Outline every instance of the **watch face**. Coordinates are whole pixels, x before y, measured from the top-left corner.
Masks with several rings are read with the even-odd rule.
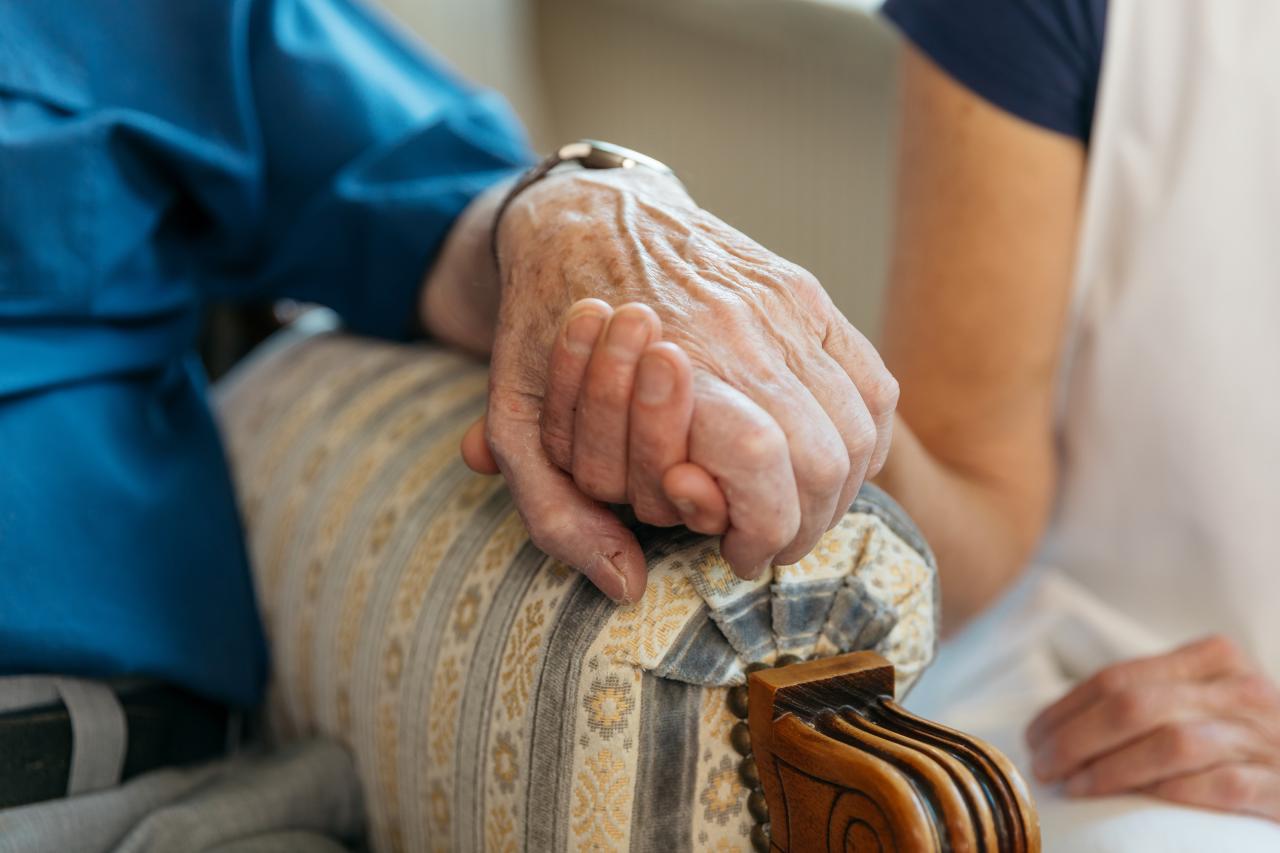
[[[575,156],[586,168],[628,168],[640,165],[662,173],[672,174],[672,170],[660,161],[630,149],[609,143],[595,140],[582,140],[580,144],[587,145],[588,151],[585,156],[579,155]],[[571,146],[566,146],[562,152]]]

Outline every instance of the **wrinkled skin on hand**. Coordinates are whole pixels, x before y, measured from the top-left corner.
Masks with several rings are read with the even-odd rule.
[[[1280,693],[1233,641],[1214,635],[1162,655],[1130,661],[1105,668],[1044,710],[1029,726],[1026,737],[1033,752],[1033,771],[1043,782],[1063,782],[1066,794],[1074,796],[1102,796],[1129,792],[1143,793],[1187,805],[1259,816],[1280,822]]]
[[[879,469],[887,452],[898,387],[869,343],[843,318],[815,279],[694,205],[675,180],[642,169],[560,173],[519,194],[503,217],[498,240],[503,282],[493,355],[484,441],[508,482],[536,545],[584,572],[616,600],[637,601],[645,585],[645,565],[638,544],[605,503],[630,503],[641,522],[724,528],[692,507],[728,503],[722,553],[740,576],[754,577],[772,563],[795,562],[842,516],[865,478]]]

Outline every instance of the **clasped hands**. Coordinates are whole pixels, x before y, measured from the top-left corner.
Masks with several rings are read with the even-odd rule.
[[[865,478],[877,471],[886,456],[898,388],[874,349],[843,317],[811,274],[775,255],[695,205],[676,180],[636,169],[559,174],[527,189],[506,209],[497,237],[502,276],[487,412],[463,440],[463,457],[476,470],[504,475],[536,546],[586,574],[603,592],[621,603],[639,601],[646,583],[645,561],[637,541],[607,504],[629,504],[640,521],[722,535],[722,554],[740,577],[755,578],[770,565],[796,562],[844,514]]]

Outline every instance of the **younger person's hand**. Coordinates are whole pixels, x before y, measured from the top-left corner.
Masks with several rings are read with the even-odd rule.
[[[1158,656],[1129,661],[1105,668],[1044,710],[1030,725],[1025,735],[1033,753],[1033,772],[1043,782],[1061,782],[1070,796],[1103,796],[1129,792],[1142,793],[1191,806],[1256,815],[1280,821],[1280,692],[1230,639],[1214,635]]]

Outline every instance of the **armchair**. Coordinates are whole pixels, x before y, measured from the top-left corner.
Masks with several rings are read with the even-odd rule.
[[[1035,815],[1018,774],[990,747],[907,714],[889,697],[903,694],[933,656],[938,596],[933,558],[915,528],[887,496],[870,486],[808,558],[751,583],[733,577],[712,539],[679,530],[640,529],[650,567],[649,591],[636,606],[617,607],[578,575],[533,548],[501,480],[473,475],[458,459],[457,441],[484,404],[487,377],[482,365],[430,348],[292,331],[269,343],[223,383],[217,396],[227,450],[237,481],[275,673],[268,700],[270,727],[279,740],[324,733],[349,745],[364,785],[373,846],[379,850],[541,851],[558,850],[1038,850]]]

